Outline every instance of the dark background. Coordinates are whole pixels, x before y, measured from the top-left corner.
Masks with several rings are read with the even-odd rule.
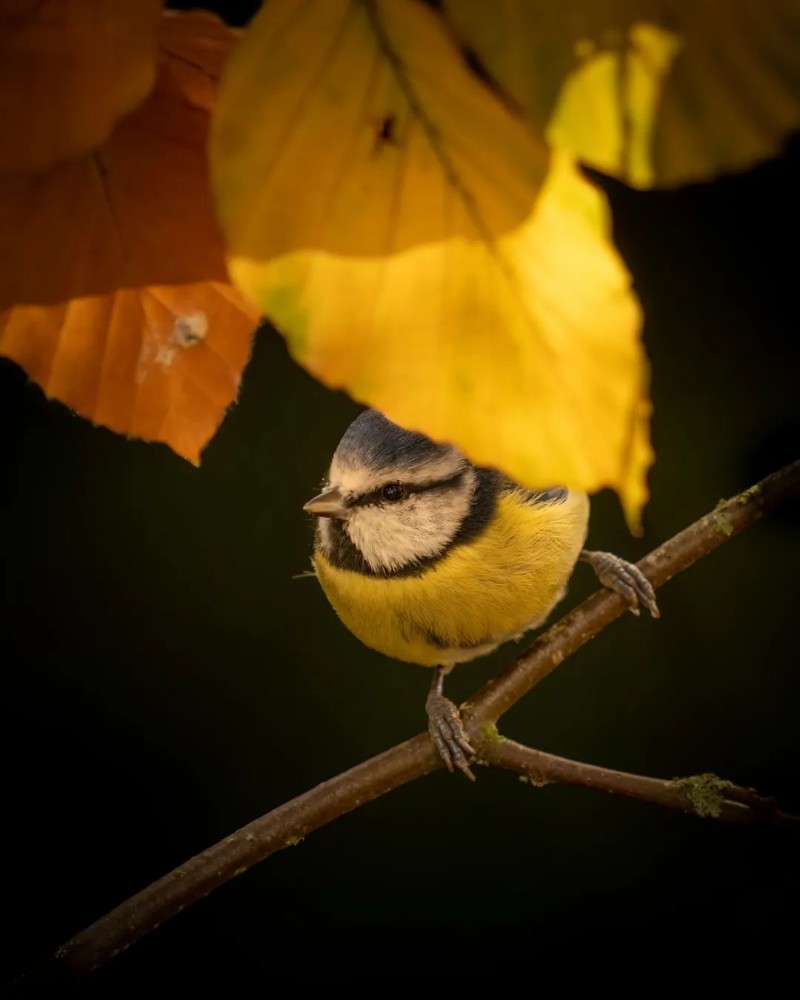
[[[317,384],[291,362],[277,333],[259,334],[238,402],[195,470],[163,447],[130,441],[91,426],[45,396],[12,363],[0,362],[0,474],[2,510],[3,824],[3,978],[16,973],[153,879],[287,798],[423,729],[427,673],[367,651],[339,624],[314,580],[291,578],[308,566],[311,526],[300,507],[315,489],[339,437],[359,407]],[[569,978],[599,967],[582,963],[599,951],[606,968],[650,952],[672,966],[698,955],[725,968],[775,968],[797,933],[798,837],[784,830],[732,828],[587,791],[556,787],[535,791],[509,774],[480,769],[476,785],[440,772],[372,803],[264,862],[157,931],[95,976],[86,995],[114,997],[169,984],[196,985],[244,980],[269,986],[356,983],[377,970],[389,983],[417,975],[435,954],[454,982],[519,966],[535,980],[535,965],[567,956]],[[645,338],[653,368],[655,467],[643,541],[628,536],[614,496],[596,497],[589,544],[634,558],[800,452],[796,178],[800,144],[793,142],[782,159],[740,176],[674,193],[637,194],[609,182],[616,234],[647,312]],[[747,532],[663,588],[660,622],[624,617],[562,667],[506,716],[504,731],[542,749],[613,767],[667,777],[712,771],[777,797],[786,808],[800,811],[796,584],[800,521],[796,506]],[[452,697],[463,699],[514,654],[510,646],[483,661],[459,668],[449,683]],[[565,608],[594,589],[590,570],[580,567]]]

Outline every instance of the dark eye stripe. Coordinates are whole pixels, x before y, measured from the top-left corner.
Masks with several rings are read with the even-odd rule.
[[[459,486],[463,479],[467,470],[462,470],[443,480],[435,480],[419,483],[412,483],[400,481],[393,478],[370,492],[349,500],[347,506],[354,507],[374,505],[383,506],[388,506],[389,502],[382,495],[383,488],[390,483],[396,483],[404,489],[405,493],[404,499],[413,494],[425,492],[431,492],[450,489]],[[400,500],[391,505],[397,505],[402,504]]]
[[[449,546],[433,556],[413,561],[394,570],[383,569],[373,570],[350,537],[344,523],[338,520],[331,520],[329,525],[330,541],[329,560],[338,568],[374,577],[387,578],[422,576],[428,569],[435,565],[454,547],[464,544],[481,535],[493,518],[501,483],[499,475],[493,470],[485,468],[476,468],[476,486],[469,512]],[[426,485],[422,488],[437,488],[453,482],[458,476],[449,479]],[[423,484],[416,484],[418,489]]]

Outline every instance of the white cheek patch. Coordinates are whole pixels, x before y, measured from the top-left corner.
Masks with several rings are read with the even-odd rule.
[[[363,468],[357,469],[348,468],[339,463],[334,456],[330,469],[328,478],[331,486],[337,487],[344,496],[358,496],[369,492],[378,485],[375,474]]]
[[[332,525],[329,519],[324,517],[318,517],[316,526],[317,540],[322,550],[326,555],[330,555],[333,547],[333,543],[331,537]]]
[[[351,539],[373,571],[393,571],[441,553],[455,536],[468,513],[475,486],[475,473],[472,469],[465,471],[463,481],[455,488],[440,490],[421,491],[394,505],[368,506],[355,509],[347,522],[347,530]]]

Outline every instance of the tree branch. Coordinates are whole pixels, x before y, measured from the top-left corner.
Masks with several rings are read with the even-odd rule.
[[[325,782],[249,824],[139,892],[63,945],[45,965],[19,982],[21,988],[81,976],[120,953],[181,910],[276,851],[297,843],[312,831],[399,786],[443,767],[426,733],[397,746]],[[614,772],[545,755],[507,740],[499,741],[492,723],[569,656],[621,614],[626,606],[620,597],[605,590],[595,594],[544,633],[511,666],[484,687],[462,707],[468,733],[484,760],[498,754],[496,764],[528,774],[540,771],[547,757],[550,779],[605,789],[703,815],[698,791],[693,800],[691,786]],[[800,459],[727,501],[648,555],[637,565],[657,588],[800,492]],[[757,813],[792,822],[756,793],[715,779],[723,786],[710,794],[721,819],[742,818],[749,809],[750,822]]]
[[[478,723],[494,722],[563,661],[628,609],[620,595],[601,589],[544,633],[508,668],[485,685],[464,707],[462,715]],[[800,460],[797,460],[727,501],[720,501],[714,509],[646,556],[637,565],[656,589],[800,493]]]
[[[731,823],[800,826],[800,817],[789,815],[780,811],[774,799],[763,797],[752,789],[740,787],[713,774],[704,774],[670,780],[653,778],[600,767],[548,754],[498,736],[486,738],[482,750],[482,762],[516,772],[536,786],[559,783],[591,788],[629,797],[703,817],[710,817]]]

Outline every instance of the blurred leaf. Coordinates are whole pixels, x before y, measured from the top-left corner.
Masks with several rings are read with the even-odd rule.
[[[711,178],[722,172],[743,169],[778,152],[788,133],[800,125],[800,5],[794,0],[637,0],[573,0],[567,5],[538,0],[444,0],[445,15],[466,47],[554,144],[564,147],[594,167],[638,187],[669,186]]]
[[[632,522],[645,495],[644,475],[651,456],[642,415],[643,352],[638,337],[641,317],[626,272],[609,241],[606,203],[563,153],[551,159],[543,143],[471,74],[435,12],[412,0],[294,2],[271,0],[254,19],[226,69],[212,133],[212,172],[233,278],[285,334],[294,357],[322,381],[378,408],[403,425],[458,444],[475,462],[496,465],[531,487],[562,483],[591,491],[608,484],[621,491]]]
[[[148,101],[119,123],[103,147],[38,174],[8,174],[0,191],[0,352],[18,362],[48,395],[58,398],[82,415],[121,433],[166,443],[194,463],[235,397],[258,313],[228,283],[221,241],[210,200],[206,154],[208,110],[215,83],[212,73],[232,43],[229,29],[206,13],[165,17],[159,78]]]
[[[158,86],[163,94],[168,94],[178,103],[187,101],[195,107],[211,111],[216,103],[220,77],[223,67],[240,32],[223,24],[217,16],[209,12],[197,10],[189,14],[166,11],[160,25],[161,73]]]
[[[0,170],[43,170],[58,162],[90,151],[106,140],[118,119],[144,101],[155,80],[161,0],[4,0],[0,8],[0,118],[4,137],[0,149]]]

